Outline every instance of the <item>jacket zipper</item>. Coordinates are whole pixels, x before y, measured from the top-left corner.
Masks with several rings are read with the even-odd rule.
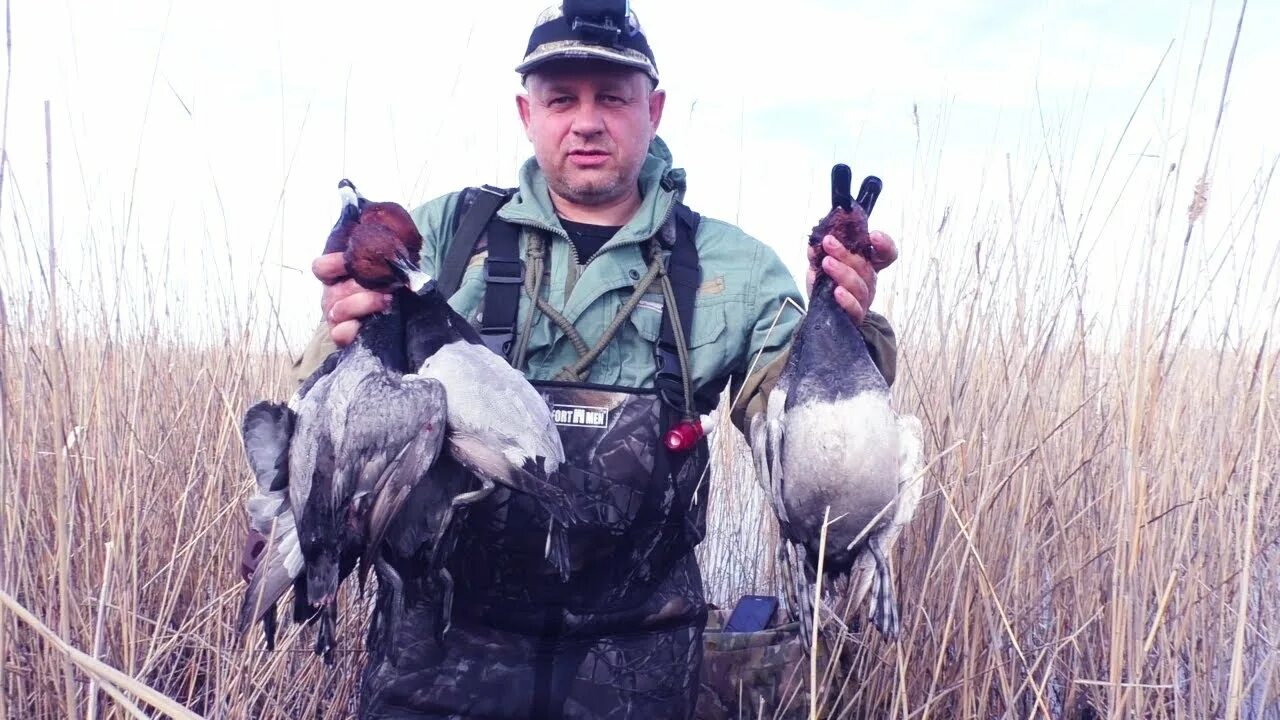
[[[604,251],[603,247],[588,257],[585,263],[581,261],[576,247],[563,230],[550,227],[548,224],[531,219],[521,219],[517,224],[542,230],[562,238],[568,242],[573,266],[566,272],[566,286],[563,291],[566,298],[571,294],[573,288],[576,284],[578,273],[578,268],[590,263],[597,256]],[[667,225],[673,215],[676,201],[673,193],[662,218],[657,227],[658,234]],[[635,244],[643,242],[646,238],[636,239]]]

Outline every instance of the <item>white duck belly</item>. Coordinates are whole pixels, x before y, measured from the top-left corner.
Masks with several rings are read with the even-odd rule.
[[[851,543],[888,524],[895,516],[893,505],[897,496],[900,464],[898,420],[886,393],[865,392],[833,402],[811,403],[793,407],[785,413],[783,435],[786,439],[782,455],[782,499],[791,522],[805,526],[801,532],[815,542],[818,538],[825,509],[829,506],[831,519],[839,518],[828,527],[828,555],[839,553]]]

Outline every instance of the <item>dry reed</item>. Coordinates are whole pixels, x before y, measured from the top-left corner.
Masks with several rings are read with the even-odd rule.
[[[1185,204],[1166,201],[1164,185],[1122,188],[1117,194],[1149,193],[1154,209],[1143,244],[1135,302],[1093,314],[1080,300],[1089,290],[1073,249],[1064,264],[1049,255],[1080,241],[1062,208],[1060,178],[1029,160],[1028,181],[1015,184],[1010,160],[1006,207],[975,210],[972,222],[933,211],[933,188],[916,187],[919,235],[902,240],[906,252],[950,262],[902,262],[913,273],[884,299],[900,335],[901,365],[895,391],[899,406],[924,420],[931,469],[917,520],[903,535],[895,559],[905,635],[894,645],[865,632],[854,636],[815,704],[825,717],[1280,718],[1280,596],[1280,388],[1274,320],[1255,332],[1196,334],[1194,305],[1226,282],[1164,242],[1180,212],[1188,241],[1213,208],[1203,176]],[[339,718],[352,715],[365,611],[356,596],[345,597],[338,663],[327,669],[310,652],[311,631],[286,626],[278,652],[239,646],[230,627],[243,587],[235,572],[248,479],[238,433],[240,414],[255,399],[288,395],[288,360],[268,320],[229,300],[192,313],[179,324],[155,309],[131,330],[121,330],[119,307],[66,282],[37,259],[37,241],[17,223],[5,227],[0,299],[0,465],[0,718],[181,715],[169,702],[202,716]],[[701,549],[710,598],[721,603],[776,587],[774,532],[740,435],[721,432],[712,476],[711,535]],[[1247,229],[1268,201],[1263,182],[1226,241],[1226,253],[1262,278],[1261,287],[1227,298],[1229,325],[1242,305],[1280,298],[1276,261]],[[52,310],[53,287],[73,312]]]

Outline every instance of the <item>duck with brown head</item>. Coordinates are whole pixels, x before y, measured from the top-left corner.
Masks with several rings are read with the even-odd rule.
[[[547,533],[546,556],[564,580],[570,571],[566,530],[576,522],[568,496],[553,480],[565,455],[547,404],[523,375],[486,347],[473,326],[450,306],[433,279],[419,267],[421,239],[404,210],[387,202],[369,206],[353,234],[344,259],[353,279],[368,289],[383,289],[404,284],[412,293],[403,297],[405,344],[408,366],[420,377],[439,381],[447,391],[448,449],[451,457],[481,481],[481,488],[452,501],[451,509],[458,512],[483,499],[500,484],[534,498],[546,509],[552,521]],[[366,216],[375,211],[384,218],[383,231],[363,231]],[[448,542],[441,542],[436,549],[447,549]],[[437,553],[436,566],[444,559]]]
[[[833,577],[856,576],[858,584],[852,588],[854,603],[871,590],[870,617],[886,638],[897,638],[900,626],[887,553],[902,528],[912,517],[920,496],[921,428],[917,418],[899,415],[892,407],[887,383],[872,359],[860,329],[834,297],[836,283],[822,270],[822,239],[833,235],[847,250],[867,256],[876,253],[867,230],[867,213],[875,198],[862,192],[864,206],[851,200],[848,169],[839,165],[833,172],[833,208],[811,232],[808,242],[819,249],[813,262],[817,272],[807,314],[793,337],[791,351],[764,413],[756,417],[749,428],[759,476],[766,479],[785,539],[795,546],[802,568],[797,568],[799,616],[808,633],[812,612],[805,605],[812,597],[825,518],[832,518],[827,527],[823,573]]]
[[[381,541],[409,494],[433,465],[445,437],[445,392],[439,382],[407,373],[403,320],[395,302],[390,310],[365,323],[353,344],[335,353],[303,384],[288,406],[261,402],[246,413],[244,433],[247,454],[259,483],[260,494],[250,500],[251,523],[272,536],[272,547],[253,573],[238,622],[242,633],[259,618],[265,623],[270,648],[275,628],[274,605],[289,586],[294,586],[294,621],[310,620],[318,612],[320,625],[315,651],[331,663],[336,642],[337,588],[344,577],[359,564],[362,587],[370,567],[377,567],[380,582],[390,583],[398,595],[398,575],[381,557]],[[326,245],[340,246],[365,238],[370,244],[384,239],[392,230],[368,214],[369,204],[344,180],[342,214]]]

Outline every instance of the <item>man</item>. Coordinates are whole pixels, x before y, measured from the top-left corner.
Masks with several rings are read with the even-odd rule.
[[[470,513],[448,564],[455,586],[451,627],[438,641],[439,599],[423,576],[424,549],[409,510],[385,553],[405,580],[405,606],[392,628],[389,595],[381,592],[368,642],[370,658],[362,680],[362,712],[369,717],[687,718],[693,713],[706,607],[693,548],[703,535],[706,443],[670,452],[661,443],[668,429],[713,408],[726,383],[739,400],[732,413],[736,425],[762,409],[800,316],[798,288],[772,250],[733,226],[683,209],[684,176],[657,135],[665,101],[652,51],[626,2],[569,1],[540,15],[520,66],[526,92],[517,97],[517,110],[536,155],[521,170],[519,188],[490,219],[470,220],[482,192],[455,193],[430,201],[412,214],[425,239],[421,268],[447,285],[451,266],[463,270],[450,304],[483,331],[487,343],[529,377],[556,411],[568,460],[561,481],[581,505],[585,522],[572,539],[573,575],[563,584],[541,561],[547,516],[525,498],[506,492]],[[878,267],[827,238],[824,270],[838,282],[837,300],[861,328],[877,366],[892,382],[896,348],[885,319],[870,312],[877,272],[894,260],[897,249],[887,236],[873,232]],[[318,257],[312,270],[325,285],[322,302],[326,325],[298,364],[304,378],[334,349],[352,341],[363,318],[388,308],[389,297],[362,289],[346,277],[338,254]],[[445,461],[436,472],[459,472]]]

